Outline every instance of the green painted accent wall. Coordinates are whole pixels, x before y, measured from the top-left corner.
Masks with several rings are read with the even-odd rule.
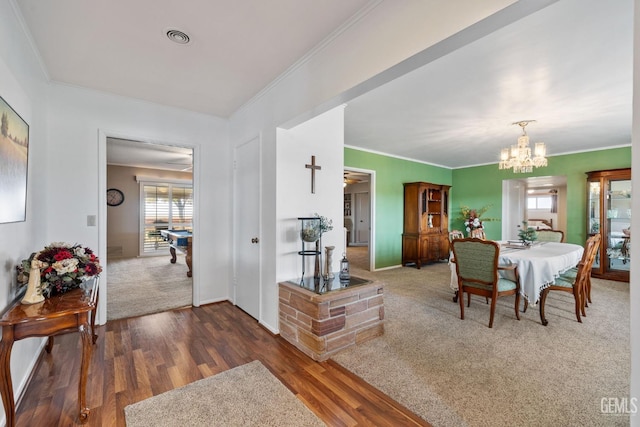
[[[563,175],[567,177],[567,234],[564,239],[569,243],[584,244],[586,237],[586,172],[591,171],[631,167],[631,147],[620,148],[550,157],[548,166],[537,170],[530,174],[515,174],[511,171],[499,170],[497,164],[451,170],[449,169],[348,148],[344,148],[344,164],[346,169],[351,168],[367,169],[376,171],[375,211],[375,234],[376,238],[375,269],[401,265],[403,216],[403,183],[421,181],[453,186],[450,192],[450,229],[463,229],[462,222],[457,220],[460,206],[464,205],[479,209],[487,204],[492,206],[482,217],[495,218],[499,221],[485,222],[487,238],[496,239],[501,238],[502,186],[503,180],[541,176]]]
[[[403,203],[403,183],[421,181],[445,185],[452,185],[452,170],[444,168],[348,148],[344,149],[344,164],[346,169],[355,168],[374,170],[376,174],[375,203],[375,253],[375,269],[400,265],[402,261]]]
[[[502,208],[502,181],[513,179],[541,176],[567,176],[567,234],[564,241],[583,245],[586,240],[586,199],[587,195],[586,172],[631,167],[631,147],[604,150],[557,156],[548,158],[548,167],[537,169],[531,174],[515,174],[510,170],[499,170],[496,164],[452,170],[453,182],[450,194],[451,202],[452,221],[449,227],[463,230],[463,224],[457,220],[461,205],[478,209],[487,205],[493,205],[482,217],[501,218]],[[489,239],[500,239],[501,233],[502,221],[485,222],[485,231]]]

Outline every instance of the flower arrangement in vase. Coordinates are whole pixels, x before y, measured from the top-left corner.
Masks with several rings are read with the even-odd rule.
[[[467,206],[461,206],[460,211],[460,216],[458,219],[463,221],[464,227],[470,237],[473,230],[480,229],[484,229],[483,221],[495,221],[498,219],[492,218],[486,218],[482,219],[480,218],[491,206],[490,204],[479,209],[472,209]]]
[[[98,258],[91,249],[77,244],[73,245],[61,242],[56,242],[50,244],[40,251],[31,255],[28,260],[23,260],[18,269],[19,276],[28,280],[29,274],[28,272],[34,260],[39,267],[40,275],[40,285],[41,293],[46,297],[67,292],[78,287],[90,277],[99,275],[102,269]]]

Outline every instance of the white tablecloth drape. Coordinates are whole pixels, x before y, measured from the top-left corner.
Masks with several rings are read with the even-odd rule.
[[[552,284],[560,274],[576,266],[580,261],[584,250],[582,246],[568,243],[540,242],[528,249],[516,249],[505,247],[502,243],[499,258],[499,265],[507,265],[516,264],[521,284],[521,293],[531,305],[535,305],[539,299],[541,291]],[[451,280],[450,285],[452,289],[457,290],[458,288],[455,264],[451,263]],[[506,271],[504,276],[514,280],[512,272]]]

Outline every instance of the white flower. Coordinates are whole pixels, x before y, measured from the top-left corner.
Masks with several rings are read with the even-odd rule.
[[[71,259],[66,259],[53,263],[52,266],[56,271],[58,275],[62,275],[67,273],[71,273],[77,271],[79,261],[75,258],[69,258]]]
[[[65,242],[53,242],[49,245],[47,246],[52,247],[58,247],[69,248],[73,247],[73,245]]]
[[[479,218],[475,217],[477,218],[474,218],[473,222],[473,226],[475,227],[479,227],[481,224]]]
[[[78,257],[84,258],[87,256],[84,248],[80,246],[79,246],[74,249],[74,255]]]

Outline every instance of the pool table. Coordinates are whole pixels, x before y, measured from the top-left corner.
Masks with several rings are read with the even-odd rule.
[[[185,259],[188,267],[187,277],[192,277],[192,232],[185,230],[160,230],[163,239],[169,242],[171,258],[170,263],[176,263],[176,250],[178,250],[186,255]]]

